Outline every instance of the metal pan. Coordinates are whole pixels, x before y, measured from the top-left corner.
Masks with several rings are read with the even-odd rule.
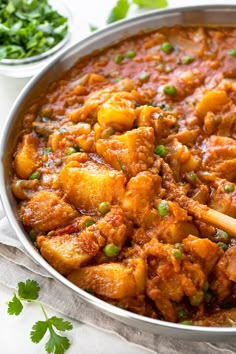
[[[20,127],[21,122],[21,118],[29,103],[36,95],[46,89],[49,83],[55,80],[74,64],[79,58],[111,45],[123,39],[131,36],[140,32],[153,30],[163,26],[171,26],[176,24],[187,25],[202,25],[235,26],[236,10],[236,5],[225,5],[212,5],[187,7],[176,9],[169,9],[161,11],[153,12],[114,24],[93,34],[62,53],[35,77],[31,80],[19,96],[11,110],[5,125],[1,136],[0,155],[1,160],[0,167],[0,191],[3,205],[7,216],[11,225],[22,243],[30,255],[55,278],[76,293],[84,300],[99,309],[106,314],[124,323],[145,331],[188,340],[201,341],[234,341],[236,333],[236,328],[220,328],[189,326],[166,322],[145,317],[122,309],[111,305],[95,297],[80,289],[66,279],[50,266],[34,248],[17,217],[16,210],[16,202],[11,191],[10,184],[12,157],[16,133]]]

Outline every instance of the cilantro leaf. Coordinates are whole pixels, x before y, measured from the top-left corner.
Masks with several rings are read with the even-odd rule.
[[[128,0],[118,0],[115,6],[111,11],[107,19],[107,24],[109,24],[125,18],[127,14],[130,7],[130,4]]]
[[[46,353],[62,354],[69,348],[70,344],[69,338],[56,334],[52,327],[49,327],[50,333],[50,337],[48,341],[45,345],[45,350],[48,352]]]
[[[91,32],[93,32],[99,29],[98,28],[98,27],[94,25],[90,24],[89,23],[89,28]]]
[[[133,3],[137,5],[142,8],[147,8],[151,9],[160,8],[164,8],[168,6],[168,4],[167,0],[133,0]]]
[[[8,314],[10,315],[14,315],[18,316],[22,311],[23,310],[23,306],[21,302],[18,297],[17,297],[15,293],[11,301],[8,302]]]
[[[72,325],[69,321],[64,320],[63,318],[59,318],[59,317],[54,316],[50,318],[49,321],[53,326],[57,328],[57,330],[61,331],[72,330],[73,326]]]
[[[8,303],[8,315],[18,315],[22,312],[23,306],[21,301],[34,302],[38,304],[41,308],[45,318],[45,321],[37,321],[33,326],[30,333],[30,338],[33,343],[39,343],[44,337],[47,331],[49,331],[49,340],[45,345],[45,349],[48,353],[59,354],[63,354],[70,346],[70,341],[67,337],[58,335],[55,331],[54,327],[60,331],[64,331],[71,330],[73,327],[71,323],[61,318],[55,316],[48,318],[47,314],[41,302],[37,300],[40,287],[37,281],[28,279],[24,282],[18,282],[18,297],[15,293],[13,297]]]
[[[32,342],[35,343],[39,343],[41,341],[45,334],[48,328],[48,322],[46,321],[37,321],[33,326],[30,333],[30,337]]]
[[[25,283],[21,282],[18,283],[18,296],[22,299],[26,300],[27,301],[34,300],[38,298],[38,293],[40,289],[40,287],[37,281],[28,279]]]

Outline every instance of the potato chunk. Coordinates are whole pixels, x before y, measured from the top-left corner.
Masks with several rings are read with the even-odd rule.
[[[100,296],[104,296],[113,299],[120,299],[130,297],[134,297],[144,290],[144,283],[146,275],[145,276],[146,269],[142,260],[133,260],[132,264],[128,265],[120,263],[115,263],[101,264],[97,266],[88,266],[80,269],[69,274],[68,279],[83,289],[90,289]]]
[[[152,128],[148,127],[140,127],[140,128],[132,130],[123,134],[113,136],[107,139],[99,139],[96,144],[96,149],[98,154],[108,163],[114,168],[118,170],[122,170],[129,177],[135,176],[138,173],[147,169],[153,164],[154,160],[154,133]]]
[[[23,139],[22,144],[20,149],[17,153],[15,157],[14,164],[16,172],[19,177],[23,179],[28,179],[29,176],[37,169],[38,165],[38,157],[37,150],[39,143],[39,139],[30,135],[25,135]]]
[[[136,119],[134,107],[135,108],[133,101],[126,98],[122,92],[120,93],[115,93],[105,102],[101,106],[97,113],[98,119],[99,124],[107,125],[113,128],[118,131],[128,130],[132,128],[134,120]]]
[[[227,179],[229,181],[233,181],[236,177],[236,141],[231,138],[220,136],[213,135],[206,139],[203,143],[204,154],[203,156],[202,165],[204,169],[209,170],[215,173],[218,177]]]
[[[35,194],[34,194],[30,201],[22,205],[21,210],[21,216],[23,224],[30,227],[36,231],[43,232],[47,232],[56,228],[66,226],[75,219],[78,215],[77,211],[72,208],[68,203],[66,203],[53,193],[44,191],[41,191]]]
[[[222,254],[223,252],[217,245],[208,239],[203,239],[190,235],[185,239],[183,241],[185,251],[192,255],[192,257],[202,264],[205,273],[208,274],[212,271],[215,266],[216,263]]]
[[[37,237],[37,243],[39,244],[41,253],[44,258],[58,271],[62,274],[67,274],[71,271],[77,269],[84,263],[92,258],[92,256],[81,249],[77,236],[73,235],[66,234],[64,235],[56,236],[49,238],[43,236]]]
[[[223,255],[219,262],[219,266],[220,266],[222,270],[225,274],[231,281],[236,282],[236,248],[235,246],[233,247],[228,249]]]
[[[126,180],[124,174],[110,169],[103,165],[90,161],[86,161],[84,164],[76,161],[72,161],[65,165],[60,174],[60,179],[61,185],[65,192],[68,200],[76,206],[77,208],[85,210],[93,210],[97,209],[99,204],[104,201],[112,203],[117,201],[124,193],[124,187]]]
[[[201,118],[204,118],[208,111],[209,112],[216,112],[221,110],[222,106],[228,103],[229,99],[225,91],[211,91],[206,93],[198,104],[196,108],[196,115]]]

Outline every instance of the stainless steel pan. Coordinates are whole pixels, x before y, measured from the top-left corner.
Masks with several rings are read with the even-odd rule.
[[[0,191],[3,205],[7,216],[11,225],[22,243],[30,255],[55,278],[73,291],[90,304],[110,316],[124,323],[145,331],[188,340],[201,341],[233,341],[236,337],[236,328],[214,328],[206,327],[188,326],[156,320],[135,314],[111,305],[95,297],[80,289],[66,279],[50,266],[40,255],[34,248],[29,239],[16,215],[16,202],[11,192],[10,184],[12,157],[13,148],[15,137],[21,123],[21,118],[30,101],[40,92],[46,88],[49,83],[57,79],[81,57],[111,45],[120,40],[140,32],[153,30],[163,26],[171,26],[175,24],[188,25],[194,25],[201,24],[209,25],[236,26],[236,5],[225,5],[214,5],[187,7],[148,13],[134,18],[116,23],[104,29],[97,32],[65,51],[36,76],[32,79],[19,96],[12,108],[2,132],[1,139],[0,155],[1,159],[0,170]]]

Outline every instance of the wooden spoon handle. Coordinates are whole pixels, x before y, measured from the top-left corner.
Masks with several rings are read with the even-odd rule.
[[[176,200],[180,205],[183,208],[196,218],[201,220],[229,233],[232,237],[236,237],[236,219],[224,214],[212,209],[207,206],[200,203],[186,196],[184,192],[177,184],[174,179],[172,170],[170,168],[166,163],[162,163],[162,170],[164,176],[165,174],[164,186],[170,194],[173,193],[173,200]]]
[[[211,224],[216,227],[228,233],[233,237],[236,237],[236,219],[217,211],[193,201],[194,200],[188,199],[186,197],[186,201],[185,201],[188,212],[198,218],[207,223]]]

